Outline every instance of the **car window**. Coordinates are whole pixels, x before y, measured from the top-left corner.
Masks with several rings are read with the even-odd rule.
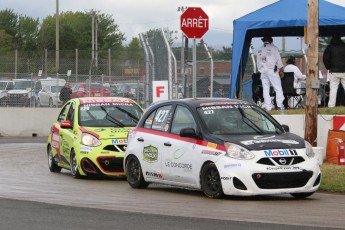
[[[144,127],[150,129],[152,128],[153,119],[155,115],[156,111],[153,111],[147,118],[144,123]]]
[[[155,115],[152,124],[151,129],[155,130],[164,131],[166,131],[165,132],[169,130],[169,121],[170,123],[172,113],[171,112],[172,106],[170,105],[166,105],[168,106],[159,107],[155,113]]]
[[[216,105],[214,106],[207,106],[198,108],[198,112],[200,115],[210,133],[222,135],[223,134],[236,134],[234,135],[243,134],[266,134],[273,133],[278,134],[283,132],[282,128],[273,120],[257,107],[248,105]]]
[[[67,103],[63,108],[60,113],[57,120],[59,123],[63,121],[68,110],[68,108],[70,104],[71,103]]]
[[[75,107],[75,103],[71,103],[71,105],[67,115],[66,120],[70,121],[72,122],[72,126],[74,122],[74,115]]]
[[[196,123],[192,114],[188,109],[188,108],[181,106],[177,106],[173,119],[171,127],[171,133],[180,134],[180,130],[184,128],[193,128],[195,131],[196,129]]]

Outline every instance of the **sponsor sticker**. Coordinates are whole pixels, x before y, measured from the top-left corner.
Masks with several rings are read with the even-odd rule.
[[[217,144],[216,143],[208,142],[207,145],[207,147],[213,148],[217,148]]]
[[[127,139],[113,139],[112,142],[113,145],[122,144],[127,144]]]
[[[80,146],[80,152],[90,152],[94,149],[93,148],[85,146]]]
[[[278,149],[274,150],[265,150],[263,151],[265,156],[268,157],[273,157],[290,156],[296,156],[298,155],[296,150],[289,149],[291,150],[285,149]]]
[[[151,146],[148,146],[144,147],[143,152],[143,156],[144,160],[150,163],[156,162],[158,159],[158,149],[156,147],[149,145]]]

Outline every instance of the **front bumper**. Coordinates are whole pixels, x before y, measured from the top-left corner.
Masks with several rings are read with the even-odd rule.
[[[294,166],[288,166],[284,167],[278,166],[270,166],[240,161],[234,161],[230,164],[223,164],[219,162],[217,164],[222,182],[223,192],[228,195],[237,195],[242,196],[261,195],[285,194],[296,193],[307,193],[316,191],[320,185],[321,179],[321,172],[316,159],[309,160],[311,161],[301,163]],[[229,165],[232,167],[223,167]]]

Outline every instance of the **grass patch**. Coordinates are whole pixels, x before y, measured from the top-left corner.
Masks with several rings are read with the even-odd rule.
[[[326,163],[324,163],[320,166],[322,175],[321,182],[321,184],[319,188],[319,191],[330,192],[336,192],[345,193],[345,166],[339,166],[341,165]]]

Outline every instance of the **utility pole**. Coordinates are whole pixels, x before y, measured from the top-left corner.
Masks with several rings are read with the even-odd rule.
[[[318,47],[319,29],[318,25],[319,23],[318,4],[318,0],[308,0],[308,12],[307,37],[308,52],[307,55],[308,59],[307,66],[306,93],[306,113],[305,117],[306,121],[305,134],[305,139],[313,146],[317,146],[317,120],[318,98],[318,94],[319,84],[318,75],[319,71],[318,66]]]

